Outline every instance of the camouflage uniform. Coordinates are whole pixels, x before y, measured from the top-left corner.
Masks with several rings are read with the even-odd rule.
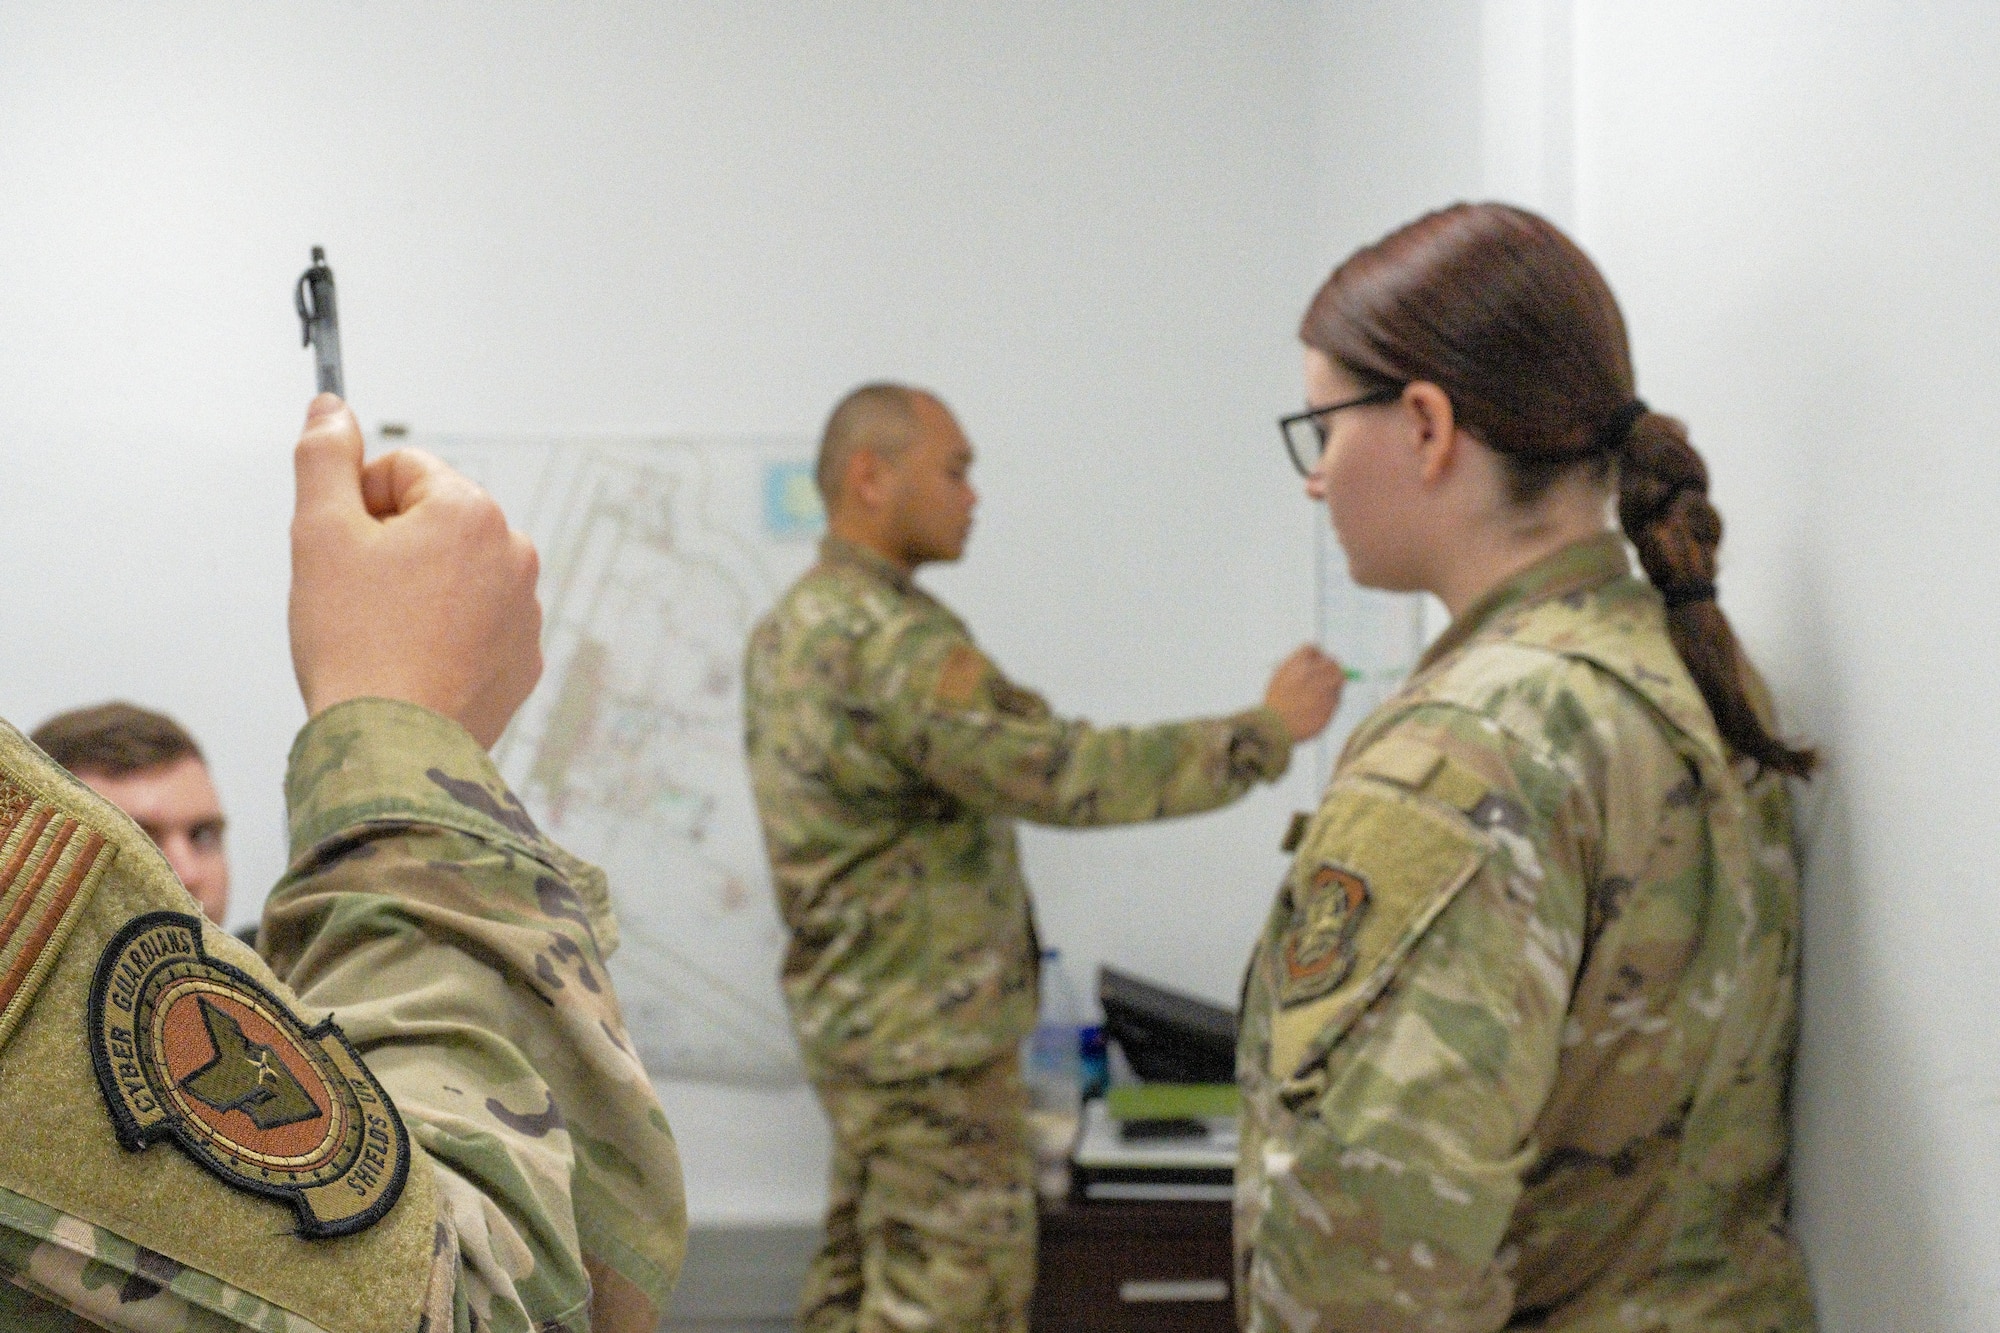
[[[1620,538],[1608,534],[1558,552],[1481,600],[1429,653],[1408,686],[1355,731],[1279,896],[1247,975],[1239,1075],[1246,1093],[1237,1210],[1240,1316],[1255,1333],[1349,1330],[1683,1330],[1802,1333],[1814,1326],[1809,1289],[1788,1225],[1786,1089],[1796,1030],[1797,891],[1788,802],[1781,780],[1729,760],[1700,695],[1668,640],[1658,595],[1630,573]]]
[[[792,934],[781,977],[808,1071],[826,1103],[838,1138],[827,1242],[808,1285],[803,1318],[809,1330],[1022,1328],[1031,1281],[1034,1219],[1030,1164],[1017,1096],[1016,1052],[1035,1021],[1037,948],[1012,820],[1079,826],[1132,822],[1212,809],[1284,771],[1290,738],[1277,714],[1261,707],[1233,717],[1144,728],[1101,729],[1055,716],[1039,696],[1010,682],[977,650],[963,622],[880,557],[830,537],[819,560],[753,633],[746,660],[747,749],[781,913]],[[991,1145],[966,1158],[963,1180],[952,1174],[953,1147]],[[871,1277],[903,1266],[881,1287]]]
[[[628,1042],[602,963],[617,941],[601,874],[544,840],[479,748],[456,724],[412,705],[365,699],[330,709],[300,734],[287,778],[294,863],[268,904],[263,940],[270,965],[221,930],[190,920],[208,959],[259,985],[309,1021],[331,1010],[408,1127],[408,1176],[400,1197],[372,1226],[335,1239],[304,1239],[283,1205],[229,1185],[171,1144],[123,1150],[77,1035],[106,943],[152,916],[174,922],[199,912],[140,830],[0,725],[0,961],[39,946],[44,967],[0,1021],[0,1268],[0,1328],[39,1331],[100,1327],[162,1333],[341,1330],[652,1331],[677,1273],[686,1239],[677,1155],[664,1118]],[[73,893],[60,913],[45,900],[58,879]]]
[[[827,1083],[818,1086],[834,1141],[826,1241],[800,1302],[806,1330],[869,1328],[1017,1329],[1033,1293],[1035,1216],[1031,1148],[1024,1136],[1026,1099],[1017,1056],[1009,1054],[974,1070],[879,1086]]]

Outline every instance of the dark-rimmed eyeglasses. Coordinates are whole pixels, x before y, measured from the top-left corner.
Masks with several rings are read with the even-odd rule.
[[[1350,408],[1387,402],[1398,397],[1405,386],[1399,385],[1381,389],[1350,400],[1314,408],[1280,418],[1278,424],[1289,457],[1301,476],[1309,477],[1323,455],[1329,436],[1329,418],[1333,413]]]

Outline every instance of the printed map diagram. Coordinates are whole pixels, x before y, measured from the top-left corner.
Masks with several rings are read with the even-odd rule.
[[[754,623],[813,559],[822,522],[805,441],[794,440],[604,439],[495,439],[439,437],[417,441],[485,485],[540,551],[545,676],[493,753],[501,771],[545,831],[571,851],[607,871],[623,941],[609,964],[642,1058],[655,1077],[771,1087],[802,1078],[777,982],[784,932],[776,915],[744,760],[741,675],[744,644]]]

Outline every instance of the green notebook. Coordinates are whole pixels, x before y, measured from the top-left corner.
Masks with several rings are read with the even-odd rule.
[[[1240,1101],[1239,1090],[1235,1084],[1184,1084],[1150,1082],[1112,1087],[1106,1093],[1107,1110],[1118,1120],[1155,1120],[1236,1116]]]

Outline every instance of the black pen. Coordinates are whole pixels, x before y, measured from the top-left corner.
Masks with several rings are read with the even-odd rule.
[[[325,262],[323,247],[312,248],[312,265],[299,277],[294,294],[295,307],[302,324],[302,344],[314,347],[319,392],[345,397],[336,303],[334,275]]]

